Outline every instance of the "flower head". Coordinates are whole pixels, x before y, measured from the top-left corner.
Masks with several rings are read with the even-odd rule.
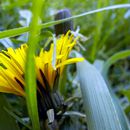
[[[76,39],[74,39],[73,35],[69,34],[71,33],[69,32],[65,35],[63,35],[59,38],[54,40],[54,43],[52,43],[49,50],[47,51],[46,51],[42,49],[39,54],[38,56],[35,56],[35,60],[37,77],[37,85],[38,91],[41,91],[41,88],[45,90],[46,91],[47,90],[51,91],[53,90],[55,86],[57,81],[61,75],[63,71],[65,65],[72,63],[78,62],[83,60],[83,58],[74,58],[68,59],[69,54],[73,47],[76,43]],[[23,44],[20,48],[15,49],[11,48],[8,48],[7,51],[4,51],[0,52],[0,92],[11,93],[22,96],[25,96],[24,86],[25,86],[24,76],[25,72],[26,57],[26,53],[28,48],[27,44]]]

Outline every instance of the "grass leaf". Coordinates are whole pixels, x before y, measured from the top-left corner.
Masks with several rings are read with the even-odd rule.
[[[106,79],[108,71],[111,65],[118,61],[119,60],[126,58],[129,56],[130,56],[130,50],[124,50],[126,51],[122,51],[115,54],[109,58],[108,59],[104,64],[104,66],[102,72],[103,75]]]
[[[4,106],[4,110],[15,119],[19,122],[26,127],[31,130],[31,127],[25,123],[24,122],[23,120],[11,111],[7,108],[5,107]]]
[[[19,130],[19,128],[17,124],[15,119],[10,116],[4,109],[4,107],[7,107],[8,109],[9,105],[3,95],[0,94],[0,130]]]
[[[77,63],[77,67],[78,75],[80,80],[80,84],[84,102],[86,114],[88,126],[88,129],[93,130],[126,130],[124,126],[122,126],[120,120],[118,116],[117,111],[110,93],[106,84],[102,76],[96,68],[87,61],[83,61],[85,62],[81,62]]]
[[[39,18],[41,11],[43,1],[41,0],[36,0],[38,1],[33,0],[32,11],[33,15],[31,24],[30,25],[30,30],[28,42],[28,46],[29,46],[27,54],[27,58],[25,78],[26,82],[26,95],[28,110],[32,123],[33,130],[40,130],[40,125],[38,115],[37,101],[36,90],[37,92],[36,83],[36,79],[35,64],[34,57],[38,40],[37,34],[38,35],[40,30],[39,29],[38,24],[39,26]]]
[[[130,57],[130,50],[124,50],[126,51],[122,51],[115,54],[109,58],[107,60],[104,64],[103,66],[102,73],[103,76],[108,86],[108,88],[110,92],[114,102],[118,115],[119,118],[121,123],[123,124],[124,129],[129,129],[128,122],[128,121],[120,104],[118,98],[117,98],[112,90],[112,89],[108,80],[108,77],[107,77],[109,69],[110,69],[111,65],[112,65],[117,62],[117,61],[128,57],[129,55]],[[123,92],[127,92],[127,94],[130,92],[125,90]],[[122,93],[124,94],[126,93]]]
[[[79,14],[80,15],[77,15],[64,19],[56,21],[53,21],[42,24],[39,25],[40,28],[46,28],[60,23],[70,20],[86,16],[90,14],[92,14],[104,11],[117,9],[124,8],[130,8],[130,4],[122,4],[118,5],[114,5],[98,9],[94,10]],[[19,27],[21,28],[17,28],[3,31],[0,32],[0,39],[8,37],[11,37],[19,35],[24,33],[30,31],[30,28],[28,27]]]

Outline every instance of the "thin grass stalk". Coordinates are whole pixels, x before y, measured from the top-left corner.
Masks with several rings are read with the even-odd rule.
[[[32,124],[32,129],[35,130],[40,130],[40,126],[38,114],[37,99],[36,90],[36,79],[35,64],[34,57],[38,40],[37,34],[38,35],[40,31],[39,24],[39,19],[42,7],[43,1],[41,0],[33,0],[32,3],[32,15],[33,13],[32,22],[30,24],[30,31],[29,35],[28,44],[29,47],[27,53],[27,57],[26,62],[27,60],[26,67],[25,79],[26,83],[26,98],[28,110]]]
[[[79,14],[80,15],[76,15],[65,19],[54,21],[49,22],[41,24],[39,24],[40,29],[41,28],[45,28],[56,25],[63,22],[78,18],[86,16],[91,14],[95,14],[96,13],[105,11],[110,10],[118,9],[123,8],[130,8],[130,4],[121,4],[117,5],[109,6],[94,10]],[[21,28],[16,28],[8,30],[2,31],[0,33],[0,39],[8,37],[12,37],[15,36],[20,35],[29,31],[30,31],[30,28],[28,27],[19,27]]]

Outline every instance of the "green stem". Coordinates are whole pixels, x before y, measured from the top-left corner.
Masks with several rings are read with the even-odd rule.
[[[32,125],[33,130],[40,130],[40,126],[38,114],[37,100],[36,91],[36,77],[35,66],[35,62],[34,57],[38,40],[37,34],[38,35],[40,31],[39,24],[39,19],[42,7],[43,0],[33,0],[32,7],[32,13],[33,15],[32,20],[29,27],[30,31],[29,35],[28,44],[29,47],[27,53],[27,58],[25,78],[26,84],[26,98],[28,110],[29,114],[31,119]],[[28,28],[24,28],[22,29],[28,30]],[[21,28],[20,32],[22,30]]]

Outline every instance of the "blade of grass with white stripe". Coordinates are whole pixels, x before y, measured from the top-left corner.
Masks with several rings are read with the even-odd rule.
[[[38,115],[37,101],[36,90],[36,79],[35,64],[34,57],[38,40],[38,35],[40,31],[38,25],[39,27],[39,17],[41,12],[43,1],[44,0],[33,0],[32,5],[32,15],[33,13],[32,22],[30,24],[30,31],[29,35],[28,44],[29,47],[27,53],[27,58],[25,78],[26,84],[26,98],[28,109],[29,114],[31,119],[32,125],[33,130],[40,130],[40,127]]]
[[[121,124],[120,120],[118,117],[117,111],[114,104],[113,100],[106,84],[102,76],[98,70],[92,65],[87,61],[83,61],[85,62],[81,62],[77,63],[77,70],[80,82],[80,85],[83,97],[85,108],[87,120],[88,128],[90,130],[126,130]],[[79,56],[81,55],[77,54],[75,55]]]
[[[49,22],[45,23],[39,25],[40,28],[46,28],[60,23],[70,20],[86,16],[92,14],[105,11],[110,10],[125,8],[130,8],[130,4],[118,4],[120,5],[115,5],[109,6],[94,10],[79,14],[80,15],[76,15],[65,19],[54,21]],[[19,27],[21,28],[16,28],[8,30],[2,31],[0,33],[0,39],[8,37],[11,37],[19,35],[27,32],[31,30],[30,29],[29,27]]]

